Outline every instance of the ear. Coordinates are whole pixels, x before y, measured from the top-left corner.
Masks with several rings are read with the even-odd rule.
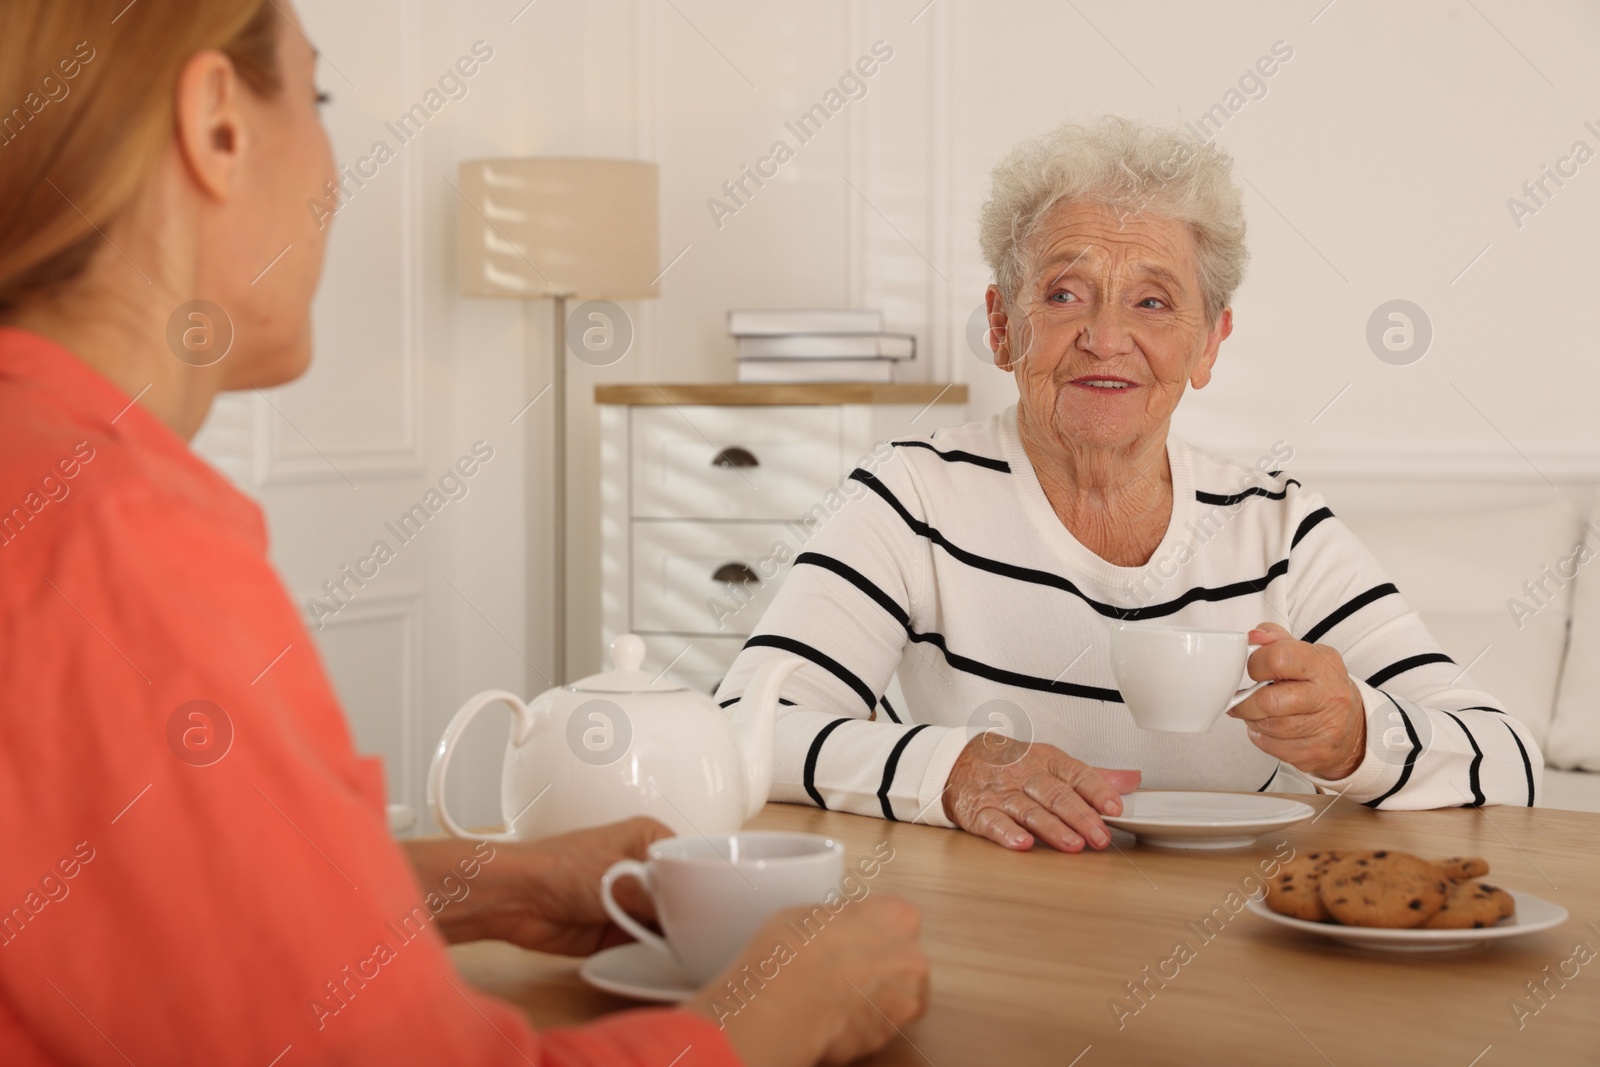
[[[245,142],[243,115],[241,110],[243,86],[230,60],[219,51],[207,50],[196,53],[181,70],[176,89],[176,140],[180,155],[190,176],[204,192],[217,200],[229,200],[237,183]]]
[[[996,368],[1009,372],[1013,371],[1014,361],[1008,328],[1009,316],[1004,299],[997,285],[992,284],[987,287],[985,298],[988,321],[988,328],[985,338],[985,345],[991,348]]]
[[[1232,316],[1231,307],[1222,310],[1208,335],[1205,349],[1190,375],[1190,383],[1193,388],[1198,389],[1204,388],[1210,381],[1212,369],[1219,352],[1220,344],[1232,333]]]

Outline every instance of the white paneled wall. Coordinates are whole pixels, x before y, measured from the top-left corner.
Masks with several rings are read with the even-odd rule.
[[[988,280],[974,238],[989,169],[1006,147],[1063,119],[1115,114],[1180,124],[1224,104],[1219,141],[1233,153],[1244,186],[1253,260],[1213,385],[1184,402],[1179,429],[1201,444],[1251,460],[1280,439],[1295,447],[1295,470],[1351,477],[1427,474],[1537,481],[1600,474],[1600,368],[1589,323],[1600,276],[1600,161],[1583,164],[1518,221],[1507,204],[1582,141],[1600,154],[1600,7],[1587,0],[1231,0],[1226,5],[1116,0],[808,0],[457,0],[301,0],[335,102],[326,114],[340,160],[355,161],[479,39],[496,54],[338,216],[317,316],[318,364],[303,383],[224,407],[206,434],[209,449],[268,506],[280,565],[302,600],[361,552],[477,439],[492,442],[497,456],[371,586],[410,614],[347,616],[370,635],[330,638],[325,649],[366,744],[412,764],[392,771],[398,798],[417,804],[420,763],[459,700],[489,685],[524,689],[560,672],[549,662],[550,632],[524,633],[524,596],[542,597],[549,571],[525,572],[525,539],[548,543],[549,527],[523,528],[523,494],[549,499],[549,469],[523,470],[522,434],[549,435],[549,404],[509,420],[549,379],[549,308],[462,300],[454,295],[455,162],[493,154],[573,154],[654,159],[662,178],[662,298],[629,307],[638,327],[635,351],[608,369],[571,364],[569,460],[573,606],[570,675],[599,666],[596,381],[730,379],[734,360],[722,317],[729,306],[874,305],[921,340],[919,375],[970,383],[975,416],[1010,403],[1012,382],[968,351],[964,330]],[[1432,349],[1410,367],[1380,363],[1365,341],[1369,315],[1395,297],[1417,302],[1433,321]],[[894,52],[819,131],[803,139],[789,128],[880,41]],[[459,777],[467,817],[493,819],[498,738],[483,729],[462,756],[485,771]],[[723,190],[782,141],[793,155],[735,205]],[[1294,52],[1270,77],[1227,96],[1277,41]]]

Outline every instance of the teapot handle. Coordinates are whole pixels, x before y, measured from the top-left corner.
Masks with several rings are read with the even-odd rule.
[[[456,713],[448,725],[435,751],[428,778],[428,796],[430,808],[437,822],[451,835],[460,838],[490,841],[512,841],[517,839],[514,827],[509,825],[500,833],[477,833],[460,826],[448,813],[445,800],[446,773],[454,748],[470,722],[482,709],[496,702],[504,702],[514,711],[516,721],[511,743],[519,744],[529,736],[534,724],[534,716],[528,706],[513,693],[502,690],[487,690],[469,699]]]

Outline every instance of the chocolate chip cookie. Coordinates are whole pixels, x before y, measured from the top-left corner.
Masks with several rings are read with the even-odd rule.
[[[1341,857],[1337,851],[1321,850],[1298,855],[1283,865],[1276,876],[1269,880],[1265,902],[1268,908],[1279,914],[1308,921],[1326,921],[1330,915],[1320,899],[1319,881],[1323,871]]]
[[[1436,865],[1411,854],[1390,850],[1347,853],[1323,872],[1319,880],[1321,902],[1332,918],[1345,925],[1390,928],[1416,928],[1431,919],[1443,906],[1450,884]]]
[[[1467,929],[1491,926],[1514,913],[1515,905],[1514,898],[1504,890],[1481,882],[1462,881],[1452,884],[1441,910],[1421,925],[1427,929]]]
[[[1452,857],[1433,861],[1450,881],[1459,882],[1481,877],[1489,873],[1489,865],[1485,859],[1474,857]]]

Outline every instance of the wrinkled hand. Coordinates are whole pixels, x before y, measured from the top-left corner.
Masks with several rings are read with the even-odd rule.
[[[1120,795],[1138,788],[1140,771],[1099,769],[1088,765],[1047,744],[1024,742],[989,731],[970,740],[955,762],[945,788],[943,801],[946,815],[961,828],[1016,850],[1031,849],[1036,835],[1058,851],[1079,852],[1087,845],[1098,850],[1110,845],[1110,835],[1100,816],[1122,814]]]
[[[672,831],[654,819],[638,818],[527,842],[495,843],[498,857],[484,869],[500,875],[478,921],[487,936],[511,942],[525,948],[559,955],[584,956],[633,939],[610,921],[602,905],[599,891],[602,875],[614,862],[626,858],[644,860],[650,843],[672,835]],[[617,901],[626,911],[646,922],[655,920],[654,905],[635,879],[624,879],[614,888]]]
[[[1317,777],[1336,780],[1349,776],[1361,762],[1366,744],[1365,711],[1361,693],[1338,652],[1331,647],[1299,641],[1277,624],[1265,623],[1249,633],[1250,642],[1264,644],[1249,657],[1248,670],[1251,679],[1271,681],[1227,713],[1246,722],[1250,739],[1259,749]]]

